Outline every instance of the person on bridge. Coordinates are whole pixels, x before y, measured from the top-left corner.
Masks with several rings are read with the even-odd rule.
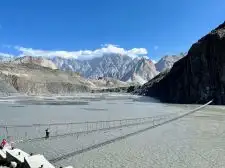
[[[44,131],[46,132],[46,136],[45,137],[46,139],[49,138],[50,133],[48,128]]]

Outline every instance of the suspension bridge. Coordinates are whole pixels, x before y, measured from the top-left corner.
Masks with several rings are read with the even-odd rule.
[[[177,114],[170,114],[166,115],[160,115],[151,117],[133,118],[124,119],[116,120],[93,121],[81,122],[59,123],[42,124],[20,125],[0,125],[1,135],[2,136],[8,137],[7,139],[11,141],[12,139],[14,143],[25,143],[44,140],[47,139],[43,135],[46,128],[50,129],[51,133],[49,140],[56,138],[62,138],[68,136],[78,136],[83,134],[87,134],[100,131],[106,131],[116,129],[133,126],[146,124],[153,123],[153,124],[162,120],[164,120],[175,116]],[[78,131],[73,131],[76,130]]]
[[[79,149],[66,153],[61,154],[53,157],[52,158],[48,158],[50,162],[55,164],[60,161],[74,156],[83,153],[121,140],[144,132],[151,129],[164,125],[177,120],[184,117],[192,114],[203,108],[213,102],[213,99],[207,103],[199,107],[182,114],[173,114],[173,113],[165,115],[161,115],[149,117],[136,118],[132,118],[116,120],[107,120],[95,121],[81,122],[59,123],[40,124],[22,125],[0,125],[1,136],[6,136],[9,140],[13,141],[15,145],[22,144],[31,143],[45,140],[50,141],[61,138],[70,137],[74,137],[79,140],[79,136],[84,135],[101,132],[119,129],[127,128],[131,127],[132,128],[136,126],[144,126],[140,129],[103,141],[96,143],[90,144],[87,146],[83,146]],[[49,127],[50,133],[50,138],[46,139],[44,135],[44,130]]]

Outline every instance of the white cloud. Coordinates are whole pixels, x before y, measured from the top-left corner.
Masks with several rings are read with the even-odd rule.
[[[159,48],[160,47],[156,45],[155,47],[154,45],[154,50],[158,50]]]
[[[51,57],[56,56],[66,58],[73,58],[82,60],[86,60],[91,59],[96,57],[100,57],[104,54],[108,54],[112,53],[124,55],[127,55],[133,58],[140,56],[146,55],[148,53],[146,48],[135,48],[128,50],[125,49],[115,45],[110,44],[102,45],[102,46],[103,47],[95,50],[89,50],[71,51],[45,50],[29,48],[22,47],[20,46],[16,46],[15,49],[21,53],[20,56],[38,56]]]

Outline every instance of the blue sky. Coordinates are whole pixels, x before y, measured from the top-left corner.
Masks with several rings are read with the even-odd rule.
[[[117,49],[115,45],[119,45],[118,50],[126,53],[139,54],[145,54],[142,49],[146,49],[150,58],[156,60],[168,53],[177,53],[188,50],[191,44],[220,24],[225,20],[225,0],[128,0],[0,0],[0,52],[4,53],[17,55],[22,53],[26,54],[47,53],[51,52],[58,53],[62,51],[70,55],[77,54],[77,51],[89,51],[84,53],[92,54],[93,51],[101,52],[101,46],[105,50]],[[107,46],[103,47],[102,44],[110,44],[111,49]]]

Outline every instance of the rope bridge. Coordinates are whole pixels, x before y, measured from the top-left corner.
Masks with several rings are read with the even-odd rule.
[[[199,107],[180,115],[176,114],[159,115],[157,116],[149,117],[135,118],[116,120],[91,121],[87,122],[81,122],[59,123],[42,124],[20,125],[0,125],[0,136],[5,136],[9,139],[14,137],[13,141],[17,144],[28,143],[45,140],[44,131],[47,127],[50,131],[50,137],[46,140],[50,141],[57,138],[61,138],[69,136],[77,136],[82,135],[89,134],[100,131],[104,131],[123,128],[127,127],[131,127],[141,125],[145,125],[147,126],[136,131],[132,132],[95,144],[91,144],[88,146],[73,151],[68,153],[59,155],[49,159],[50,163],[54,163],[68,158],[103,146],[109,144],[113,143],[144,132],[151,129],[167,124],[194,113],[208,105],[214,101],[212,100],[207,103]]]
[[[13,141],[15,144],[20,143],[26,143],[45,140],[45,135],[44,137],[45,129],[49,128],[50,132],[50,135],[49,140],[56,138],[62,138],[68,136],[78,136],[84,134],[94,133],[94,132],[111,130],[116,129],[133,126],[146,124],[151,123],[155,123],[168,118],[174,117],[177,114],[169,114],[167,115],[160,115],[151,117],[133,118],[124,119],[118,120],[107,120],[95,121],[81,122],[59,123],[42,124],[20,125],[0,125],[0,135],[6,137],[8,137],[8,140]]]
[[[70,153],[65,154],[58,157],[53,158],[49,160],[50,162],[55,163],[68,158],[94,149],[110,144],[121,140],[124,139],[128,138],[128,137],[136,135],[144,132],[157,127],[162,126],[164,125],[172,122],[194,113],[208,105],[212,103],[214,101],[212,100],[207,103],[201,106],[183,114],[184,115],[180,115],[171,119],[166,120],[160,123],[153,124],[153,125],[148,127],[131,133],[121,136],[115,138],[110,140],[108,140],[104,142],[92,145],[87,147],[80,150],[75,151]]]

